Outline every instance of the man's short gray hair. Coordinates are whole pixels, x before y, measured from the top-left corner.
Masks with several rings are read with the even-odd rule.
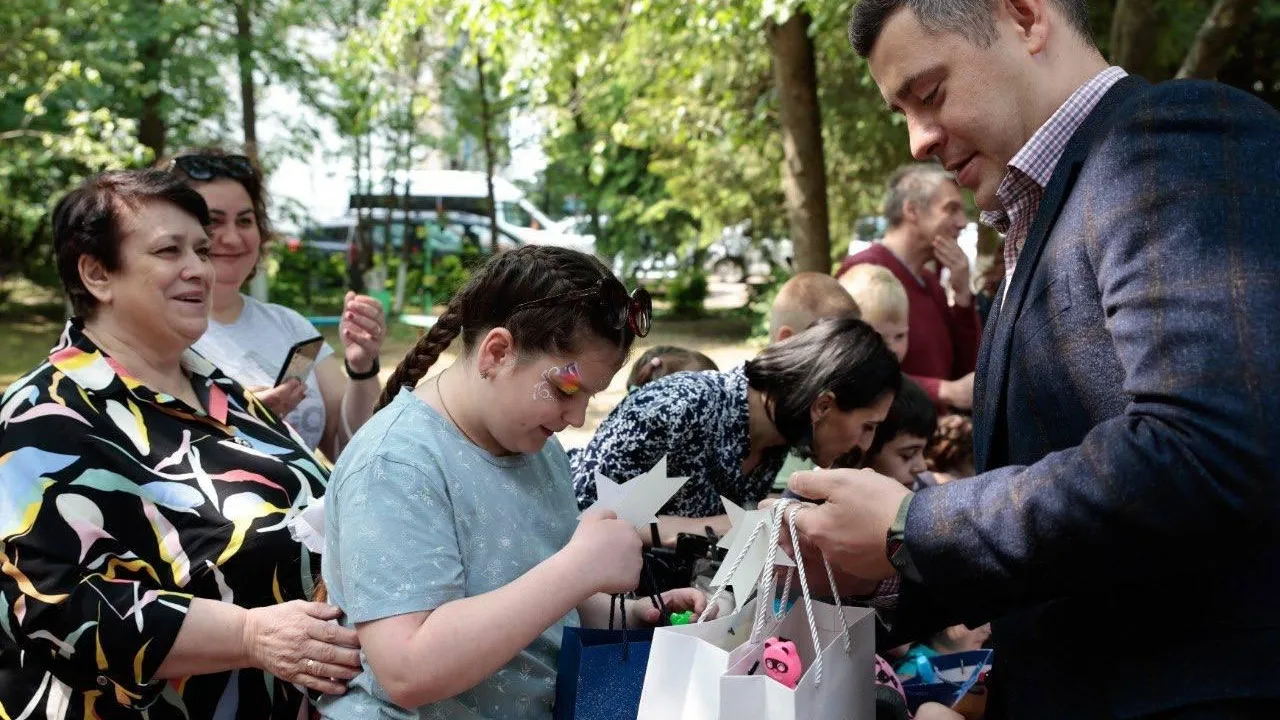
[[[889,179],[882,212],[890,228],[900,226],[904,218],[906,203],[910,202],[920,209],[928,207],[936,194],[938,188],[943,181],[955,182],[954,176],[936,163],[915,163],[898,168]]]
[[[848,28],[849,41],[859,56],[868,57],[889,17],[901,8],[906,7],[911,9],[925,29],[932,33],[955,32],[979,47],[989,47],[996,37],[994,14],[997,0],[860,0],[852,10]],[[1087,0],[1050,0],[1067,19],[1071,27],[1091,46],[1095,46],[1089,20]]]

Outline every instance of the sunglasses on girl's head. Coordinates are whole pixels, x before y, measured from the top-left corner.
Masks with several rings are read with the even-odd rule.
[[[201,182],[208,181],[218,177],[228,177],[235,180],[256,180],[256,173],[250,159],[242,155],[211,155],[189,154],[173,158],[171,169],[176,167],[193,180]]]
[[[629,295],[620,281],[612,277],[603,278],[590,288],[551,296],[523,303],[515,308],[513,312],[536,307],[563,304],[593,298],[598,298],[600,308],[611,329],[618,330],[629,328],[636,337],[646,337],[650,331],[652,320],[652,301],[648,291],[639,286]]]

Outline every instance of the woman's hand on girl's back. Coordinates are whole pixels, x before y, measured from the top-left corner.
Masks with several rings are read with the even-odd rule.
[[[617,519],[616,514],[611,511],[588,511],[581,519],[578,527],[565,550],[583,574],[590,579],[593,591],[614,594],[629,592],[638,587],[642,564],[642,542],[635,528],[625,521]]]
[[[251,664],[284,680],[327,694],[343,694],[346,689],[346,682],[360,673],[359,642],[356,631],[331,622],[341,615],[340,609],[330,605],[297,600],[248,610],[245,617],[244,642]]]

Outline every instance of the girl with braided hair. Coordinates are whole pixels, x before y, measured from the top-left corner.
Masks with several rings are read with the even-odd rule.
[[[564,626],[606,626],[611,612],[610,595],[634,590],[641,572],[641,542],[636,529],[609,513],[589,513],[579,523],[567,456],[554,434],[568,426],[582,426],[590,396],[605,389],[625,362],[634,338],[648,334],[651,302],[643,288],[631,293],[595,257],[556,247],[529,246],[492,258],[469,282],[391,375],[374,416],[358,431],[333,471],[326,497],[323,577],[330,600],[344,610],[343,624],[358,630],[364,671],[350,683],[347,695],[321,699],[320,711],[327,718],[396,717],[494,718],[551,717],[556,659]],[[663,596],[671,611],[702,610],[706,600],[697,590],[683,589]],[[463,353],[458,361],[419,386],[442,352],[459,336]],[[654,625],[659,619],[656,608],[627,602],[627,623]]]

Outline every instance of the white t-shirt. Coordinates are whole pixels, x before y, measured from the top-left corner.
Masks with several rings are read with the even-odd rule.
[[[192,347],[215,364],[221,371],[245,387],[272,386],[281,369],[292,345],[320,334],[300,313],[280,305],[264,303],[243,295],[244,307],[235,322],[228,324],[218,323],[211,318],[206,332]],[[310,449],[319,446],[325,428],[326,412],[314,368],[306,380],[306,395],[285,420],[296,429]],[[319,352],[317,363],[333,354],[333,348],[326,342]]]

